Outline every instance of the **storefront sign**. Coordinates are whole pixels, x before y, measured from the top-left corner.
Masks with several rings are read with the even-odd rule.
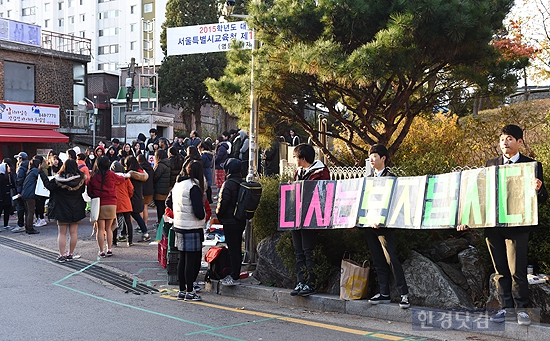
[[[58,127],[59,125],[59,106],[42,104],[0,101],[0,124],[17,124],[18,126],[23,125],[44,125]]]

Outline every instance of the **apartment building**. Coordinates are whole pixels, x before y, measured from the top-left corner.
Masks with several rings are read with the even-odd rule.
[[[88,66],[88,72],[105,71],[118,72],[121,67],[128,67],[132,56],[138,64],[145,63],[155,65],[159,65],[163,57],[159,39],[162,24],[165,20],[165,11],[167,0],[0,0],[0,17],[41,26],[43,30],[56,32],[91,39],[92,45],[92,59]]]

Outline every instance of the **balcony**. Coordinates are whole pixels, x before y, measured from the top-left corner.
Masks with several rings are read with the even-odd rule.
[[[42,36],[42,42],[41,47],[45,49],[49,49],[57,51],[88,56],[91,56],[91,39],[84,38],[72,35],[70,35],[54,32],[42,30],[41,34]]]
[[[62,133],[69,134],[90,134],[91,131],[89,121],[89,114],[80,112],[77,110],[66,110],[65,115],[65,120],[62,120],[60,127],[56,130]]]

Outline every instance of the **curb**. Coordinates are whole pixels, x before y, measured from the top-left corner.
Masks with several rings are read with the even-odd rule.
[[[247,280],[241,280],[241,285],[226,287],[213,279],[211,283],[206,283],[205,291],[225,296],[263,301],[310,310],[355,315],[381,320],[393,321],[412,324],[412,314],[415,307],[411,305],[411,309],[401,309],[397,303],[372,305],[365,300],[342,300],[338,296],[325,294],[316,294],[308,297],[290,296],[290,289],[276,288],[247,283]],[[550,324],[534,323],[529,326],[521,326],[514,322],[504,324],[504,330],[470,330],[466,328],[460,329],[451,327],[449,330],[476,332],[480,334],[526,341],[547,339],[550,334]],[[420,334],[423,330],[417,330]],[[490,325],[492,322],[487,321]]]

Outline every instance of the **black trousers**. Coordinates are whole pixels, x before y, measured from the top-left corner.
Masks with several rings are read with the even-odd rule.
[[[529,302],[529,290],[527,276],[528,256],[527,258],[529,231],[519,227],[512,227],[510,228],[489,228],[485,229],[486,242],[491,256],[495,271],[494,279],[501,303],[503,308],[526,308]]]
[[[179,287],[180,291],[192,292],[194,290],[193,283],[196,279],[200,270],[201,263],[202,253],[201,251],[192,252],[184,251],[179,251],[178,272]]]
[[[402,266],[398,258],[394,237],[394,230],[385,228],[376,229],[372,228],[366,228],[366,235],[367,241],[376,271],[381,294],[386,295],[390,295],[390,274],[393,273],[396,283],[397,288],[401,295],[408,295],[408,287],[406,283]]]
[[[242,238],[246,223],[247,222],[240,222],[235,224],[224,224],[224,232],[226,244],[227,244],[230,257],[231,269],[231,274],[232,278],[236,280],[239,279],[242,261],[242,248],[243,238]]]
[[[295,267],[298,282],[305,284],[314,288],[316,279],[313,270],[315,263],[313,256],[313,252],[317,244],[318,236],[318,231],[316,230],[300,229],[302,230],[291,230],[292,238],[296,260]]]

